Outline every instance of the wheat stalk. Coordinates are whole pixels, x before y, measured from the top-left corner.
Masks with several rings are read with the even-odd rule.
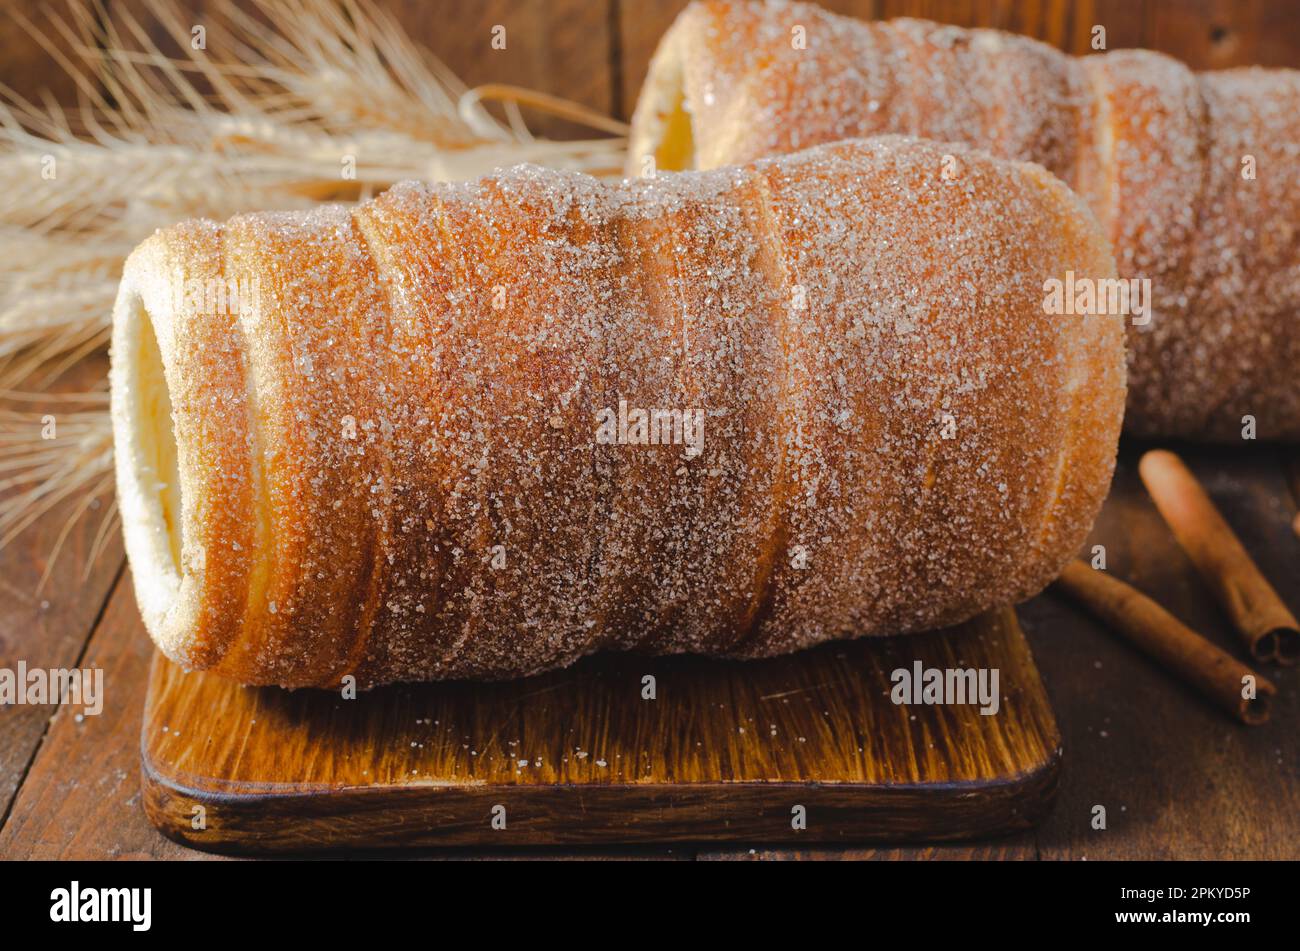
[[[152,3],[148,22],[115,10],[111,18],[97,0],[73,0],[41,25],[12,16],[76,83],[79,104],[67,110],[51,101],[30,102],[0,84],[0,177],[10,186],[0,191],[0,451],[0,548],[66,500],[76,500],[51,552],[51,564],[73,524],[112,491],[112,441],[106,390],[59,395],[32,391],[54,383],[68,368],[105,347],[120,268],[131,248],[155,229],[194,216],[222,219],[247,210],[303,208],[322,201],[360,201],[403,179],[455,180],[477,177],[503,165],[531,162],[609,175],[621,168],[623,140],[612,138],[557,142],[533,138],[510,103],[501,122],[447,68],[406,36],[392,16],[363,0],[257,2],[252,12],[224,0],[204,5],[205,49],[194,49],[191,19],[176,0]],[[520,90],[516,99],[582,119],[581,109]],[[108,505],[91,548],[97,554],[112,530],[115,507]],[[619,131],[617,123],[587,114],[604,131]],[[57,436],[49,437],[48,415],[57,421]],[[159,42],[177,48],[167,56]]]

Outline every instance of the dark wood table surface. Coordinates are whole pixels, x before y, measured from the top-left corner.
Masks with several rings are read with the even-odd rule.
[[[1059,597],[1048,593],[1021,607],[1020,615],[1048,687],[1064,738],[1065,768],[1056,808],[1036,831],[1009,839],[932,847],[791,852],[754,848],[565,853],[607,857],[633,855],[680,859],[778,857],[1102,859],[1111,858],[1300,858],[1300,670],[1268,671],[1280,693],[1270,724],[1253,730],[1230,721]],[[139,620],[118,537],[87,567],[101,508],[74,526],[43,590],[36,589],[64,519],[56,512],[0,553],[0,666],[103,667],[108,692],[103,715],[80,720],[61,708],[24,706],[0,707],[0,858],[203,858],[155,833],[139,807],[139,727],[151,646]],[[408,31],[435,51],[469,84],[500,80],[533,86],[627,118],[656,40],[685,0],[383,0]],[[1068,3],[1013,3],[1002,0],[828,0],[827,7],[859,16],[915,15],[968,25],[996,26],[1027,33],[1074,52],[1086,52],[1092,24],[1106,24],[1110,48],[1141,45],[1169,52],[1202,69],[1247,64],[1300,66],[1298,8],[1285,0],[1074,0]],[[1265,445],[1223,449],[1183,448],[1190,463],[1293,609],[1300,609],[1300,541],[1291,530],[1300,457]],[[1135,470],[1140,447],[1125,445],[1113,491],[1092,538],[1107,547],[1111,571],[1141,586],[1186,621],[1240,657],[1241,650],[1142,489]],[[0,80],[29,96],[46,87],[67,103],[74,87],[3,13],[12,8],[36,18],[40,0],[0,0]],[[497,23],[511,29],[509,50],[489,52],[490,30]],[[103,0],[106,12],[141,10],[144,0]],[[91,362],[66,385],[86,384],[103,370]],[[1091,828],[1095,805],[1107,807],[1107,829]],[[543,122],[542,132],[564,134],[574,130]],[[207,3],[195,0],[186,4],[200,19]]]

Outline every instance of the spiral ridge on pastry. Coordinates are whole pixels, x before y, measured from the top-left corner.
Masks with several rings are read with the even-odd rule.
[[[958,28],[919,20],[856,21],[804,3],[709,0],[688,6],[659,44],[633,118],[628,168],[635,175],[651,157],[660,169],[713,168],[847,138],[896,133],[967,144],[1001,157],[1039,162],[1085,197],[1112,242],[1120,277],[1150,282],[1149,308],[1130,323],[1129,391],[1126,430],[1138,436],[1239,442],[1244,436],[1279,441],[1300,440],[1300,208],[1300,71],[1255,68],[1196,73],[1167,55],[1132,49],[1074,58],[1036,40],[995,30]]]
[[[469,184],[403,184],[359,206],[189,222],[154,234],[129,257],[114,314],[112,387],[119,497],[137,596],[149,632],[169,658],[249,683],[306,686],[528,675],[606,648],[762,657],[841,637],[903,633],[947,625],[1038,592],[1079,547],[1108,488],[1124,403],[1123,325],[1118,318],[1045,313],[1043,281],[1065,274],[1112,277],[1115,264],[1097,223],[1079,199],[1042,168],[957,149],[896,137],[827,146],[740,167],[608,184],[580,174],[522,166]],[[700,414],[702,439],[664,427],[659,442],[628,437],[632,407]],[[614,413],[620,438],[600,438]]]

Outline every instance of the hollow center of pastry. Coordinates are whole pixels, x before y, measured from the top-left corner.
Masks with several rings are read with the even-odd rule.
[[[680,171],[692,169],[695,165],[694,119],[686,93],[685,71],[680,51],[673,49],[660,50],[651,68],[633,122],[630,142],[629,173],[635,176],[646,176],[658,171]],[[646,159],[653,159],[654,169],[646,168]]]
[[[661,133],[655,152],[656,169],[666,171],[679,171],[692,169],[694,165],[694,143],[692,115],[686,106],[684,86],[677,84],[669,90],[670,96],[666,101],[667,110],[663,113]]]
[[[180,573],[182,544],[181,507],[182,501],[177,446],[173,425],[172,408],[162,357],[152,322],[142,301],[136,300],[140,325],[139,347],[135,363],[135,380],[138,394],[136,427],[139,438],[140,464],[136,471],[141,496],[145,502],[151,530],[166,540],[165,550],[170,553],[171,564],[165,567],[176,574]]]

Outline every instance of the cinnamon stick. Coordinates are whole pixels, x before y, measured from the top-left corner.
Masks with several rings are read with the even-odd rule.
[[[1176,454],[1163,450],[1151,450],[1142,457],[1139,466],[1140,475],[1163,518],[1231,620],[1255,659],[1289,666],[1300,662],[1300,624],[1262,573],[1191,472]]]
[[[1076,560],[1067,565],[1056,583],[1065,593],[1082,604],[1110,627],[1216,704],[1247,725],[1258,725],[1267,721],[1275,688],[1271,682],[1253,671],[1188,627],[1149,597],[1127,584]],[[1255,677],[1255,694],[1253,698],[1242,697],[1246,676]]]

